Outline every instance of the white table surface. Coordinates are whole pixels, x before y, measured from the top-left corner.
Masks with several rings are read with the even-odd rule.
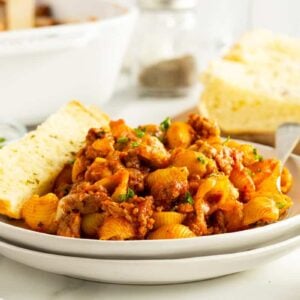
[[[254,270],[211,280],[177,285],[155,286],[133,286],[106,284],[84,281],[39,271],[12,261],[0,256],[0,300],[21,299],[39,300],[48,299],[130,299],[134,300],[149,299],[201,299],[205,300],[216,299],[233,299],[296,300],[300,300],[300,248],[286,256],[265,266],[259,266]],[[148,99],[137,99],[133,90],[121,87],[113,99],[102,108],[113,118],[118,118],[122,117],[128,119],[130,124],[135,125],[142,123],[159,122],[167,116],[173,116],[196,105],[198,96],[197,92],[185,99],[158,99],[154,100]]]
[[[252,299],[293,300],[300,300],[300,249],[282,258],[267,265],[261,266],[254,270],[227,276],[216,279],[198,282],[174,285],[156,286],[137,286],[106,284],[85,281],[52,274],[30,268],[14,262],[3,257],[0,257],[0,298],[7,300],[24,299],[36,300],[51,299],[99,299],[103,300],[110,299],[129,299],[133,300],[150,299],[201,299],[205,300],[216,299],[228,300],[237,299],[248,300]]]

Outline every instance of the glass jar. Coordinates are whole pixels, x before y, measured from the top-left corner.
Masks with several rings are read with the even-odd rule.
[[[136,35],[135,49],[133,73],[138,86],[139,94],[143,96],[184,96],[191,90],[197,81],[198,73],[197,50],[197,10],[198,0],[138,0],[141,13]]]

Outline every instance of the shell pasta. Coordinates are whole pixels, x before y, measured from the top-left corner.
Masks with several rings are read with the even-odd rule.
[[[136,128],[129,127],[123,120],[111,121],[109,128],[93,128],[89,130],[84,147],[77,153],[75,161],[68,163],[57,178],[50,193],[45,195],[37,195],[26,201],[22,211],[23,220],[33,230],[69,237],[108,240],[163,239],[188,238],[243,230],[276,222],[284,216],[292,204],[292,200],[287,194],[292,185],[292,176],[286,167],[281,174],[281,162],[275,159],[264,159],[252,145],[239,143],[229,139],[223,140],[220,136],[220,131],[216,123],[193,113],[186,122],[173,122],[168,118],[158,125],[142,125]],[[281,187],[277,184],[281,175]]]

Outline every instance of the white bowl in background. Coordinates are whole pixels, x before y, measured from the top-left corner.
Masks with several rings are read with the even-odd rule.
[[[112,93],[137,16],[137,10],[121,1],[103,0],[40,0],[40,2],[49,4],[54,11],[54,15],[60,19],[86,19],[94,16],[100,19],[92,22],[54,26],[34,29],[5,32],[0,33],[0,119],[8,116],[26,124],[34,124],[39,122],[48,115],[58,109],[64,103],[74,99],[79,99],[85,103],[100,104],[109,99]]]

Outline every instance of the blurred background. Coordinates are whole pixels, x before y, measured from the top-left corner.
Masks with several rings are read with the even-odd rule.
[[[123,64],[122,74],[119,78],[118,86],[113,97],[116,108],[112,105],[110,109],[114,114],[118,111],[117,107],[126,101],[128,108],[123,107],[124,116],[130,115],[130,111],[142,111],[146,106],[152,117],[157,115],[157,120],[167,113],[175,115],[179,111],[188,111],[193,109],[201,91],[201,86],[199,82],[199,75],[206,67],[210,61],[219,57],[238,40],[243,33],[253,29],[265,29],[299,38],[300,32],[300,21],[298,13],[300,8],[300,1],[294,0],[195,0],[196,6],[185,12],[186,16],[181,19],[178,15],[180,11],[171,16],[168,23],[168,16],[162,16],[163,22],[159,17],[159,9],[151,11],[147,10],[147,5],[154,1],[132,0],[126,1],[139,7],[140,15],[126,55]],[[170,86],[171,93],[161,90],[156,91],[152,88],[157,82],[151,82],[151,77],[155,76],[161,84],[163,78],[174,78],[171,73],[163,72],[164,68],[169,69],[175,65],[181,64],[187,66],[178,77],[192,78],[192,67],[187,67],[189,61],[173,63],[173,66],[157,64],[176,57],[185,57],[188,53],[193,55],[196,59],[197,68],[195,80],[187,81],[185,85],[192,87],[174,94],[174,89],[178,83],[166,82],[165,84]],[[165,104],[168,97],[175,99],[167,109]],[[143,101],[137,102],[131,99],[143,99]],[[143,122],[144,114],[137,122]],[[144,85],[148,85],[146,91]],[[161,72],[162,76],[158,77]],[[195,81],[195,85],[191,84]]]
[[[253,28],[263,28],[294,36],[300,36],[300,0],[113,0],[0,0],[0,19],[3,32],[0,32],[0,81],[1,101],[0,119],[15,119],[26,125],[35,125],[70,99],[78,99],[86,103],[97,104],[114,117],[127,117],[133,111],[136,116],[134,122],[140,122],[152,114],[158,119],[167,113],[171,115],[194,107],[199,95],[199,75],[211,60],[218,57],[239,38],[241,34]],[[29,8],[33,5],[43,6],[37,9],[32,25],[39,28],[27,28],[31,17]],[[18,22],[7,21],[8,16]],[[147,109],[148,115],[140,114]],[[7,30],[6,25],[13,28]],[[174,100],[170,106],[170,99]]]
[[[300,4],[300,0],[252,0],[251,5],[252,7],[250,13],[251,19],[250,24],[255,27],[261,27],[270,29],[275,31],[298,36],[300,35],[300,22],[299,18]],[[202,9],[201,6],[204,3],[208,3],[212,2],[219,3],[224,2],[227,6],[231,8],[237,4],[245,5],[245,0],[240,0],[199,0],[199,11]],[[137,0],[123,0],[136,5]]]

